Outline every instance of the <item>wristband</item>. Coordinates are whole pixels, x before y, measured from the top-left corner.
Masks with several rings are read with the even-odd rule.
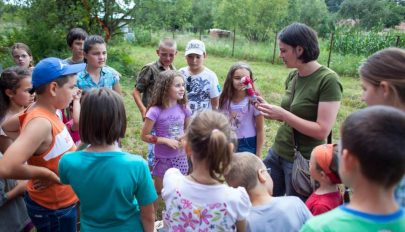
[[[158,139],[159,138],[155,135],[152,135],[150,139],[150,142],[154,144],[156,144]]]

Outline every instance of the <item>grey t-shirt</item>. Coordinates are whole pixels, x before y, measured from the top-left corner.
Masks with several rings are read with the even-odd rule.
[[[25,204],[22,196],[19,196],[14,199],[10,200],[5,199],[4,194],[8,192],[14,188],[17,184],[16,180],[8,179],[4,179],[0,178],[0,231],[21,231],[30,221]],[[3,156],[0,152],[0,160]]]
[[[259,206],[252,207],[249,215],[247,219],[247,231],[256,232],[274,231],[281,232],[288,232],[299,231],[300,229],[307,220],[312,217],[312,215],[305,205],[298,197],[292,196],[286,196],[284,197],[273,197],[272,201],[268,204]]]

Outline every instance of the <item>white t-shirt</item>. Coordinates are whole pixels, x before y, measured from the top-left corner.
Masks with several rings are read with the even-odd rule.
[[[182,75],[183,75],[186,86],[187,94],[188,99],[190,108],[192,110],[192,114],[203,109],[212,109],[211,102],[211,98],[219,97],[221,90],[218,80],[217,76],[214,72],[209,69],[205,67],[201,73],[194,75],[190,74],[188,67],[184,67],[179,70]]]
[[[165,202],[166,208],[164,219],[165,228],[169,231],[204,231],[236,231],[235,221],[245,220],[248,215],[251,205],[248,194],[245,189],[241,187],[235,188],[230,187],[225,184],[215,185],[205,185],[193,182],[182,175],[178,169],[171,168],[164,174],[162,196]]]

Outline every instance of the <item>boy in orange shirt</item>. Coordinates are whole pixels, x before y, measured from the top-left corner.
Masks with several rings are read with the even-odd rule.
[[[15,141],[4,154],[4,158],[0,162],[0,178],[30,179],[27,186],[26,202],[29,215],[38,231],[76,231],[76,222],[77,218],[76,207],[77,197],[69,185],[60,185],[57,173],[59,160],[66,152],[76,150],[75,145],[67,129],[56,113],[56,109],[65,109],[71,101],[76,91],[76,73],[84,70],[85,64],[68,65],[58,58],[47,58],[40,61],[34,69],[32,76],[33,87],[36,93],[37,101],[19,116],[20,128],[20,134]]]

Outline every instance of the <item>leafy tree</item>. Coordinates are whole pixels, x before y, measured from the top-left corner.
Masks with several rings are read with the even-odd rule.
[[[325,2],[329,12],[335,12],[339,11],[341,3],[345,0],[325,0]]]
[[[301,1],[303,0],[288,0],[287,14],[285,18],[284,19],[279,21],[278,26],[278,28],[282,28],[294,22],[296,22],[300,21],[301,9]]]
[[[227,26],[227,28],[239,28],[244,36],[250,40],[257,41],[264,41],[268,39],[271,32],[275,31],[278,20],[285,18],[287,14],[287,6],[284,2],[284,0],[237,0],[233,1],[229,0],[223,0],[219,6],[219,10],[216,14],[218,15],[216,22],[221,22],[218,24]]]
[[[192,21],[193,27],[200,33],[200,37],[201,35],[204,30],[212,28],[214,19],[213,16],[213,8],[214,4],[213,4],[212,0],[194,0],[192,3],[192,10],[193,14]]]
[[[342,4],[339,13],[340,17],[356,19],[360,20],[360,24],[363,28],[370,29],[379,25],[390,27],[399,23],[402,18],[403,20],[404,9],[401,5],[389,0],[345,0]]]
[[[329,18],[329,14],[324,0],[318,0],[304,1],[306,0],[302,1],[301,8],[300,21],[315,29],[319,34],[321,36],[323,36],[330,31]]]

